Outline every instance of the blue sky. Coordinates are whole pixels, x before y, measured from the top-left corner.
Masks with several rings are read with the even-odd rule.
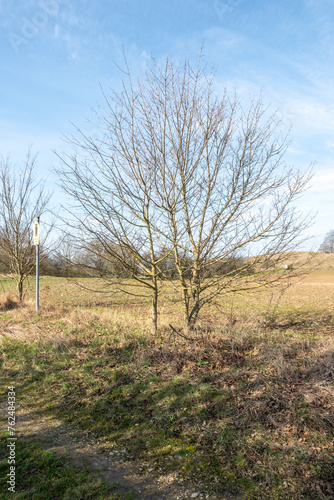
[[[167,52],[174,58],[196,60],[201,44],[205,43],[204,56],[208,65],[216,68],[217,88],[226,86],[231,93],[236,92],[243,102],[262,91],[263,101],[283,114],[283,128],[292,125],[291,138],[293,142],[287,154],[287,162],[305,169],[312,162],[316,162],[315,173],[311,186],[299,202],[301,211],[313,210],[318,212],[314,225],[308,234],[312,236],[304,249],[316,249],[322,241],[326,232],[334,227],[334,92],[334,2],[330,0],[172,0],[166,2],[147,0],[81,0],[0,0],[1,73],[0,86],[0,154],[9,155],[18,162],[23,159],[30,143],[39,154],[39,174],[53,186],[55,179],[48,169],[58,162],[52,150],[62,151],[65,147],[60,137],[72,131],[71,121],[89,133],[94,131],[92,108],[103,101],[100,86],[108,93],[108,88],[119,89],[123,75],[118,66],[123,66],[123,49],[133,74],[139,74],[152,54],[157,59],[163,59]],[[61,197],[56,188],[55,197]]]

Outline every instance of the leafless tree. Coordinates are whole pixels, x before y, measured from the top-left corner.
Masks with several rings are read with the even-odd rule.
[[[328,253],[334,253],[334,230],[330,230],[326,235],[324,240],[319,249],[319,251],[322,251]]]
[[[0,158],[0,259],[17,284],[19,298],[22,302],[24,295],[24,283],[28,276],[32,273],[35,266],[35,253],[32,240],[32,226],[36,218],[47,211],[50,201],[50,195],[45,193],[44,184],[36,179],[34,172],[36,157],[29,149],[23,167],[14,166],[8,158]],[[41,245],[46,256],[46,240],[51,230],[50,224],[41,239]]]
[[[62,166],[57,169],[63,187],[66,193],[70,195],[74,203],[67,211],[71,214],[67,222],[67,230],[76,235],[77,250],[103,260],[108,266],[117,264],[122,272],[122,281],[109,276],[109,283],[114,285],[118,291],[129,294],[151,295],[152,301],[152,332],[157,333],[159,282],[161,271],[159,266],[166,255],[161,256],[160,249],[166,245],[166,238],[159,224],[159,214],[153,200],[154,196],[154,177],[152,169],[148,167],[145,161],[137,156],[137,139],[133,128],[135,119],[123,105],[121,96],[110,116],[110,127],[105,140],[92,139],[79,132],[79,138],[72,137],[68,139],[79,148],[83,154],[61,155]]]
[[[145,86],[135,104],[145,117],[145,127],[138,141],[146,152],[147,164],[155,165],[156,191],[169,239],[173,249],[184,303],[187,326],[191,328],[197,322],[199,310],[224,293],[253,289],[275,283],[284,276],[275,270],[290,250],[295,250],[304,230],[311,221],[311,217],[298,214],[293,204],[305,189],[311,177],[310,171],[304,173],[285,165],[284,158],[289,142],[279,131],[280,122],[275,113],[271,115],[260,100],[251,102],[247,110],[243,109],[236,99],[230,101],[225,94],[219,96],[214,90],[212,73],[208,73],[199,65],[193,69],[187,62],[181,67],[168,60],[163,68],[153,65]],[[185,266],[185,254],[189,258]],[[268,272],[272,262],[272,273]],[[227,264],[234,260],[232,267]]]
[[[196,322],[201,309],[223,293],[255,288],[275,282],[283,273],[268,273],[272,260],[278,265],[283,252],[293,249],[310,219],[299,215],[293,207],[295,201],[305,188],[311,176],[285,166],[284,155],[288,146],[287,138],[279,134],[279,119],[265,109],[260,100],[252,102],[246,112],[235,98],[230,101],[225,91],[218,93],[214,87],[214,74],[202,67],[200,56],[197,66],[193,68],[186,60],[182,66],[168,59],[162,67],[153,60],[142,80],[134,83],[129,72],[121,93],[105,96],[105,106],[96,110],[105,137],[99,141],[86,136],[78,130],[80,136],[69,138],[80,152],[64,159],[60,174],[64,188],[76,202],[76,217],[81,229],[102,245],[107,253],[120,261],[139,284],[149,288],[153,296],[153,327],[156,331],[158,288],[159,279],[178,275],[176,285],[182,294],[187,325],[190,329]],[[134,257],[133,265],[127,264],[129,255]]]

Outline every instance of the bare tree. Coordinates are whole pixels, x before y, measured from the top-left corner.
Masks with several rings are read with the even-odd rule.
[[[32,273],[35,266],[35,253],[32,241],[32,224],[36,218],[47,211],[51,196],[45,193],[44,184],[36,179],[34,172],[36,157],[29,150],[22,168],[12,164],[9,159],[0,158],[0,259],[17,284],[19,298],[22,302],[24,295],[24,283],[28,276]],[[45,256],[45,241],[51,230],[50,225],[41,240],[41,246],[44,250]]]
[[[293,249],[310,219],[299,217],[292,204],[305,188],[311,176],[285,166],[283,157],[288,145],[287,138],[279,134],[277,116],[269,114],[260,101],[251,103],[245,112],[236,99],[230,100],[225,91],[219,95],[214,88],[214,75],[201,66],[201,56],[195,69],[187,61],[181,66],[168,59],[162,67],[153,60],[142,80],[133,84],[129,71],[122,93],[105,96],[105,108],[99,108],[97,114],[105,135],[101,141],[81,135],[69,138],[83,154],[68,156],[60,173],[64,187],[80,208],[76,216],[82,230],[100,243],[113,258],[117,258],[139,284],[149,288],[153,296],[153,324],[156,330],[158,279],[178,276],[176,284],[182,295],[187,326],[191,328],[196,322],[201,309],[223,293],[254,288],[275,282],[283,273],[268,273],[269,261],[278,264],[283,252]],[[129,255],[134,257],[134,265],[127,264]],[[254,254],[259,257],[239,258]]]
[[[76,234],[78,250],[104,261],[107,269],[112,265],[118,264],[122,271],[123,280],[118,280],[109,275],[109,283],[114,285],[118,291],[129,294],[150,295],[152,300],[152,332],[157,333],[159,282],[161,271],[159,265],[165,257],[160,251],[166,244],[166,237],[159,226],[159,214],[154,203],[154,177],[152,168],[148,167],[144,158],[138,155],[138,144],[134,126],[140,128],[140,122],[135,125],[136,119],[123,101],[124,95],[115,97],[115,107],[110,110],[110,121],[105,140],[100,141],[87,137],[79,131],[79,139],[72,136],[69,140],[79,148],[83,154],[61,155],[62,166],[57,169],[63,188],[75,203],[67,209],[71,215],[67,225],[72,235]],[[130,89],[133,94],[131,99],[135,101],[134,90]]]
[[[326,235],[324,240],[319,249],[319,251],[322,251],[328,253],[334,253],[334,230],[330,230]]]
[[[284,155],[289,144],[286,137],[279,134],[280,123],[275,114],[269,114],[260,100],[252,102],[245,112],[236,100],[230,101],[225,94],[221,97],[214,92],[212,73],[207,74],[199,65],[194,69],[187,63],[180,67],[168,61],[163,69],[154,66],[142,97],[142,107],[147,126],[140,139],[141,146],[146,148],[149,163],[156,164],[156,191],[167,222],[165,223],[174,253],[183,299],[187,326],[191,328],[196,323],[200,309],[224,293],[253,289],[275,283],[285,275],[275,270],[290,250],[295,250],[303,231],[311,221],[311,216],[301,217],[294,207],[294,202],[305,189],[310,179],[310,172],[303,173],[285,165]],[[234,260],[232,268],[226,264]],[[185,254],[189,258],[185,266]],[[268,273],[272,263],[272,272]]]

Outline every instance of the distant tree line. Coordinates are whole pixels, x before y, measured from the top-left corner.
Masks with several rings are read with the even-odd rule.
[[[110,279],[128,278],[134,274],[138,276],[144,275],[143,270],[144,263],[139,263],[130,258],[128,262],[124,265],[116,259],[110,258],[97,243],[93,244],[84,251],[75,252],[66,245],[60,250],[50,252],[44,255],[42,248],[41,253],[42,256],[40,270],[41,275],[64,277],[92,277]],[[214,261],[208,265],[206,270],[201,277],[223,276],[227,274],[231,274],[241,268],[244,261],[243,257],[230,256],[224,261],[218,263]],[[173,280],[178,278],[176,263],[171,253],[167,251],[157,255],[161,262],[158,276],[160,280]],[[188,268],[189,278],[193,263],[191,256],[184,256],[181,262],[185,269]],[[0,267],[0,272],[6,273],[10,270],[7,266]],[[251,271],[247,266],[248,275]],[[31,274],[35,273],[35,269],[33,269]],[[131,266],[131,272],[128,271]]]
[[[129,257],[129,261],[124,265],[116,259],[110,258],[99,244],[96,242],[87,245],[85,250],[78,251],[74,251],[70,244],[63,244],[56,250],[52,250],[44,251],[42,246],[40,250],[40,275],[71,278],[82,278],[91,277],[109,279],[115,279],[128,278],[134,274],[138,276],[143,275],[142,266],[137,262]],[[206,270],[201,275],[202,278],[207,278],[215,276],[225,276],[234,272],[240,271],[245,262],[245,258],[234,256],[229,256],[228,258],[218,263],[215,261],[208,263]],[[157,256],[160,260],[159,272],[158,276],[160,280],[174,280],[178,278],[176,263],[171,252],[166,250]],[[11,274],[12,270],[8,254],[0,249],[0,274]],[[184,270],[188,269],[188,273],[185,271],[185,276],[190,277],[193,264],[191,256],[185,256],[181,260]],[[32,262],[28,275],[35,275],[35,246],[29,245],[29,254]],[[248,266],[245,266],[244,274],[251,274],[254,270]],[[130,274],[129,270],[130,266],[132,270]]]

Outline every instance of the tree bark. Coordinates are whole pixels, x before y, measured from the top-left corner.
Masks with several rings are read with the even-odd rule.
[[[21,280],[18,283],[18,285],[19,299],[21,303],[23,300],[23,280]]]
[[[158,311],[158,290],[159,289],[155,288],[152,298],[152,318],[151,329],[151,333],[155,336],[157,335],[157,331]]]

